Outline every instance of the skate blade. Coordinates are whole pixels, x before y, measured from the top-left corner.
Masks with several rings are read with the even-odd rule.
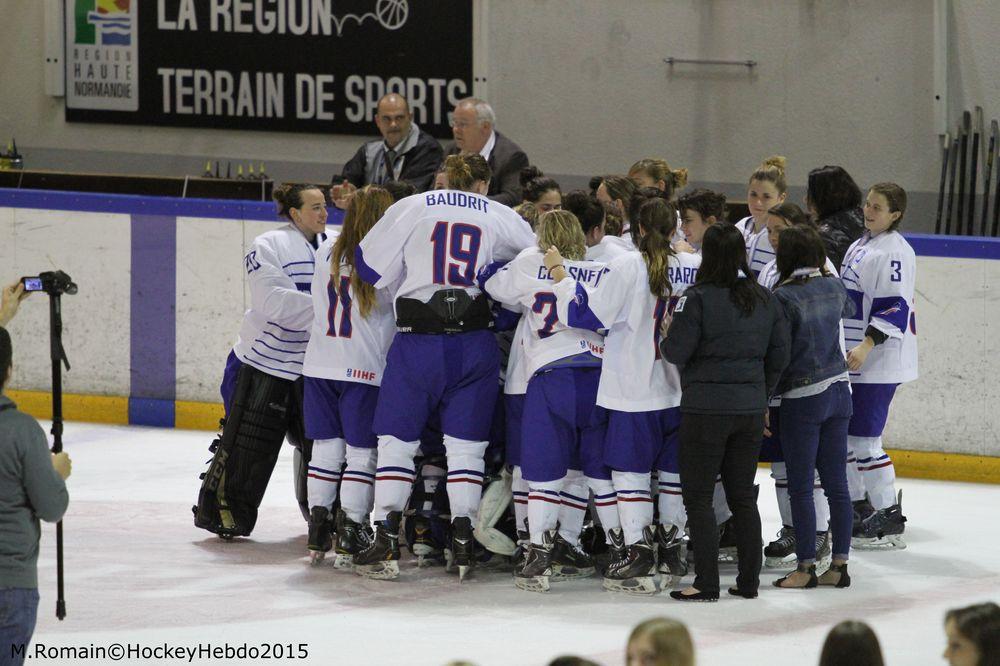
[[[581,568],[573,567],[564,567],[553,564],[551,579],[553,581],[561,581],[579,579],[591,577],[597,572],[594,567]]]
[[[792,553],[784,557],[774,556],[766,557],[764,565],[768,568],[776,568],[783,569],[787,568],[790,564],[794,564],[797,560],[795,553]]]
[[[670,591],[682,580],[683,576],[679,575],[673,575],[668,572],[660,572],[663,574],[661,578],[660,587],[661,591]]]
[[[902,535],[891,535],[879,538],[852,537],[852,548],[863,551],[875,551],[902,550],[907,547]]]
[[[391,561],[381,562],[369,565],[354,565],[354,572],[363,577],[376,580],[391,580],[399,577],[399,567],[397,561],[393,560]]]
[[[327,552],[323,551],[309,550],[310,566],[318,566],[322,564],[325,558],[326,553]]]
[[[658,591],[654,578],[651,576],[620,580],[604,578],[602,584],[604,588],[609,591],[637,595],[655,595]]]
[[[457,565],[459,581],[461,584],[465,580],[472,568],[470,565]]]
[[[336,554],[333,565],[335,569],[353,569],[353,555],[349,554]]]
[[[516,588],[531,592],[544,593],[550,591],[549,576],[522,577],[516,576],[514,580]]]
[[[425,557],[433,554],[435,550],[433,546],[426,544],[414,543],[411,549],[412,555],[419,557]]]

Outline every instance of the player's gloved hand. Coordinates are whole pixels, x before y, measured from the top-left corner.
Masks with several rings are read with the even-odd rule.
[[[867,336],[863,341],[849,351],[846,358],[848,367],[851,371],[859,371],[863,366],[868,355],[874,346],[874,342]]]

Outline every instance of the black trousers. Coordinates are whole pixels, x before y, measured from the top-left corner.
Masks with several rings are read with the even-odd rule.
[[[754,482],[764,426],[764,415],[727,415],[682,413],[679,458],[683,501],[687,512],[691,543],[695,557],[695,589],[708,594],[719,594],[718,552],[719,534],[713,507],[713,495],[717,475],[721,475],[736,529],[739,569],[736,585],[743,591],[754,591],[758,589],[762,557],[761,523],[756,501]]]

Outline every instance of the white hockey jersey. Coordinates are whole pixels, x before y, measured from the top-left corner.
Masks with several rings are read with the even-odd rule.
[[[488,295],[495,300],[509,306],[522,305],[522,320],[525,324],[519,340],[515,339],[514,344],[520,343],[523,353],[524,370],[528,378],[545,365],[561,359],[588,351],[599,358],[603,353],[604,337],[595,331],[569,327],[559,320],[556,311],[556,298],[552,290],[553,284],[549,271],[544,265],[542,251],[535,246],[524,250],[513,260],[488,279],[484,286]],[[571,277],[592,288],[598,288],[608,268],[601,262],[564,260],[564,265]]]
[[[316,253],[317,263],[312,282],[313,322],[304,360],[303,376],[380,385],[386,362],[387,351],[396,331],[390,290],[376,289],[376,306],[366,317],[362,317],[350,284],[350,267],[345,264],[340,266],[337,275],[331,275],[330,264],[334,240],[330,239],[320,246]],[[338,297],[337,286],[341,289]]]
[[[604,347],[604,357],[596,404],[606,408],[629,412],[651,411],[679,406],[681,394],[680,378],[676,367],[660,360],[658,344],[663,314],[672,309],[687,287],[693,284],[702,259],[699,255],[681,254],[671,258],[668,268],[672,291],[670,302],[656,298],[650,293],[645,259],[640,252],[631,252],[614,259],[607,267],[607,273],[595,288],[573,279],[564,280],[554,286],[559,319],[567,325],[595,330],[608,329]]]
[[[251,306],[246,312],[233,351],[239,360],[275,377],[294,380],[301,375],[313,314],[312,300],[310,294],[315,262],[315,250],[303,234],[292,223],[256,237],[244,259],[244,267],[248,276]],[[326,239],[326,234],[320,234],[316,239],[319,244]]]
[[[915,275],[915,253],[902,235],[894,231],[887,231],[874,236],[867,232],[849,247],[842,265],[841,278],[849,295],[855,303],[855,317],[845,320],[846,343],[850,350],[865,338],[865,330],[870,325],[889,336],[883,343],[873,348],[860,372],[851,374],[851,383],[905,383],[916,379],[918,374],[916,328],[914,305]]]
[[[381,289],[399,281],[393,298],[407,297],[426,302],[440,289],[461,288],[474,297],[480,293],[475,279],[479,269],[496,261],[508,261],[524,249],[535,244],[535,236],[527,222],[508,207],[477,194],[450,190],[436,190],[404,198],[391,206],[360,243],[356,255],[356,266],[363,279]]]
[[[625,238],[605,235],[598,244],[587,248],[586,255],[586,260],[598,261],[608,263],[618,256],[627,252],[635,251],[635,247],[632,243],[630,239],[626,240]]]

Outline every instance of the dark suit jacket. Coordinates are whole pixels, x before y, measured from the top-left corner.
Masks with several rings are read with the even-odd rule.
[[[443,160],[443,151],[440,142],[420,129],[417,142],[405,155],[399,180],[412,183],[418,192],[424,192],[432,187],[435,175]],[[381,139],[363,144],[352,158],[345,164],[340,179],[349,181],[358,189],[366,184],[366,165],[369,145],[373,143],[381,143]],[[334,178],[334,183],[339,179]]]
[[[520,182],[520,171],[529,165],[529,160],[525,152],[515,143],[499,132],[495,132],[496,136],[495,144],[488,161],[492,174],[491,180],[488,192],[488,197],[508,206],[516,206],[522,202],[522,188]],[[461,151],[453,143],[446,154],[450,155],[457,154]]]

